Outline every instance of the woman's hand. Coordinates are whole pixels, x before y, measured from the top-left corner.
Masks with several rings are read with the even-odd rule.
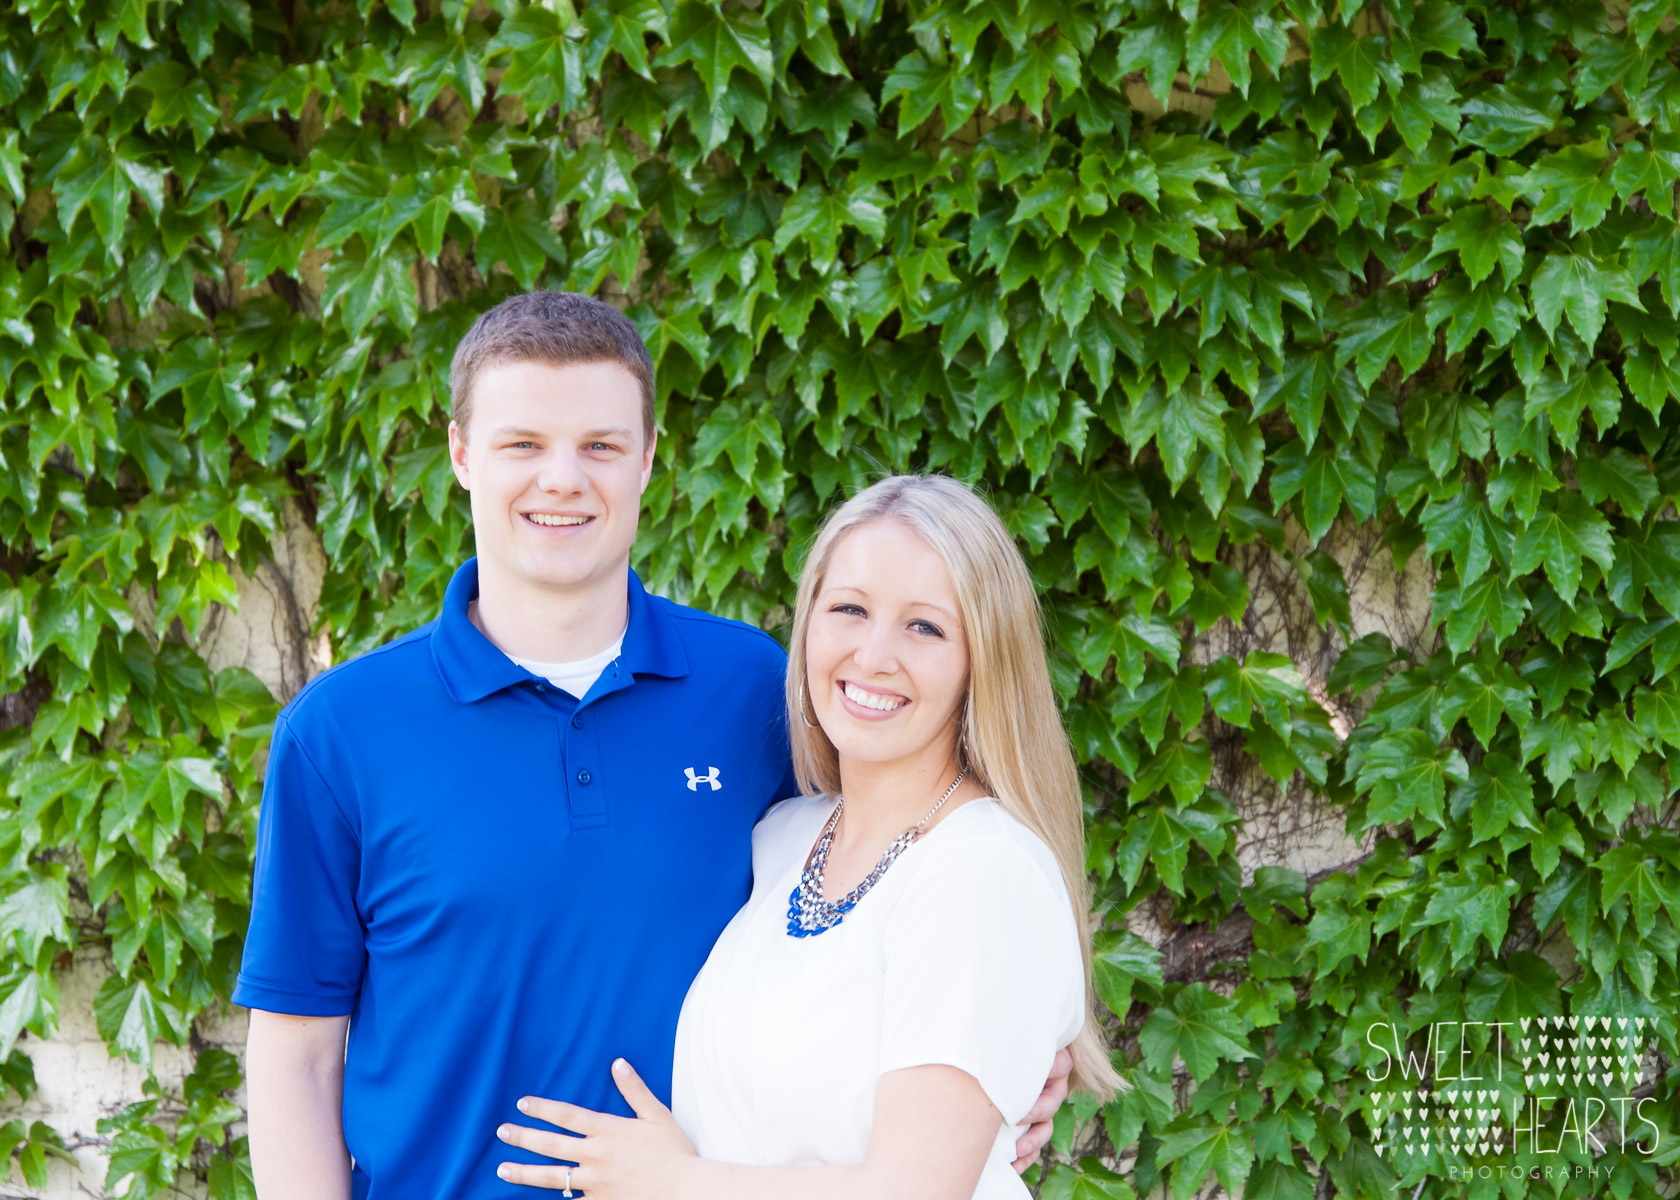
[[[511,1124],[501,1126],[496,1133],[504,1141],[545,1156],[578,1164],[574,1167],[502,1163],[498,1168],[499,1177],[514,1184],[587,1194],[590,1200],[675,1200],[685,1170],[698,1159],[691,1143],[666,1109],[624,1059],[617,1059],[612,1066],[617,1087],[637,1116],[633,1119],[599,1113],[570,1104],[536,1097],[523,1097],[518,1104],[521,1113],[583,1136],[579,1137]]]

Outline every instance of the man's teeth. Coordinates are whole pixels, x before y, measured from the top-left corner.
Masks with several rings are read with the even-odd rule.
[[[881,695],[863,690],[850,683],[843,684],[845,695],[853,702],[868,708],[883,711],[895,710],[907,702],[904,698]]]
[[[526,513],[527,518],[537,524],[550,527],[570,526],[579,525],[587,522],[590,518],[582,516],[564,516],[541,513]]]

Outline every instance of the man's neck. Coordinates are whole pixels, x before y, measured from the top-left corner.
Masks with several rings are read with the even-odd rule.
[[[521,580],[507,580],[481,566],[478,597],[469,611],[474,624],[493,644],[511,657],[540,662],[570,662],[592,657],[608,648],[624,633],[627,622],[628,565],[622,574],[611,573],[602,581],[570,589],[540,587]]]

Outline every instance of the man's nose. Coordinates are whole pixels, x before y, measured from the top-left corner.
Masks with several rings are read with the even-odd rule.
[[[562,496],[572,496],[580,494],[588,488],[587,477],[575,452],[569,449],[551,451],[543,460],[537,478],[538,486],[546,493]]]

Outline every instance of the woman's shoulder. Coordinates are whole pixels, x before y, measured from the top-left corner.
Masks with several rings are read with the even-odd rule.
[[[1004,883],[1013,878],[1049,883],[1053,893],[1065,894],[1065,883],[1055,855],[1043,839],[993,797],[979,797],[965,803],[932,830],[925,840],[924,868],[938,873],[970,875],[981,883]]]
[[[803,858],[836,802],[832,796],[819,794],[794,796],[773,804],[758,821],[753,831],[753,845],[756,871],[761,859],[768,861],[796,852]]]

